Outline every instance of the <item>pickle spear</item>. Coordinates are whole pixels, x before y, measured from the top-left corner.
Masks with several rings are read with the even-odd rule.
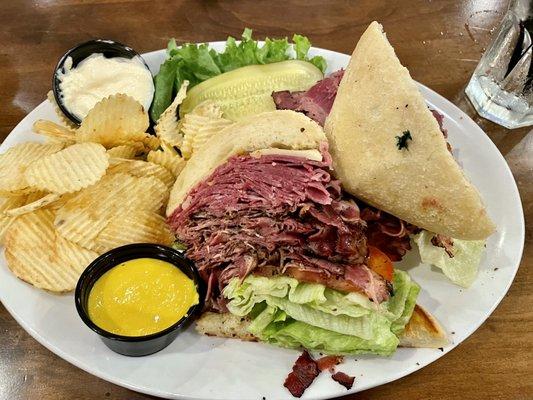
[[[180,117],[191,111],[197,105],[206,100],[212,100],[220,106],[226,119],[237,120],[246,116],[276,109],[271,96],[273,91],[287,90],[294,91],[307,90],[323,77],[322,72],[312,64],[306,61],[296,60],[289,60],[270,64],[245,66],[222,74],[209,79],[195,86],[187,93],[187,97],[180,106]]]

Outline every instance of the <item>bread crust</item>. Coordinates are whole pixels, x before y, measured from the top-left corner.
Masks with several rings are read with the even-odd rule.
[[[446,333],[435,317],[418,305],[416,305],[413,314],[404,331],[400,336],[400,347],[431,348],[439,348],[447,345],[449,341]],[[229,313],[221,313],[205,312],[196,322],[196,329],[199,333],[210,336],[238,339],[246,341],[258,341],[258,339],[248,332],[248,327],[250,323],[249,319],[245,317],[239,317]]]

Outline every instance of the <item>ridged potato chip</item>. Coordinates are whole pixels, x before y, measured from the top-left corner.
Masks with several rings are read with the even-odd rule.
[[[212,101],[208,100],[203,102],[196,107],[189,113],[184,116],[182,120],[181,131],[183,135],[183,140],[180,147],[180,151],[185,159],[189,159],[192,155],[194,151],[201,147],[208,139],[224,128],[232,124],[232,121],[222,118],[222,109]]]
[[[183,139],[179,126],[177,111],[180,104],[182,103],[186,96],[187,88],[189,84],[189,81],[184,81],[172,103],[160,116],[154,129],[158,138],[171,146],[180,146]]]
[[[137,210],[132,210],[115,216],[103,230],[99,234],[96,239],[96,250],[102,253],[123,245],[135,243],[151,243],[169,245],[173,242],[174,237],[166,223],[165,218],[157,213]]]
[[[150,134],[146,134],[142,142],[146,147],[152,150],[158,149],[161,143],[159,138]]]
[[[0,197],[0,215],[7,215],[6,212],[12,209],[14,209],[24,205],[27,201],[28,195],[22,195],[18,196]]]
[[[101,179],[109,165],[109,157],[105,149],[102,145],[95,143],[80,143],[68,147],[54,154],[44,157],[30,165],[25,172],[24,176],[30,186],[40,190],[44,190],[60,194],[74,192],[91,185]]]
[[[66,144],[72,144],[76,142],[76,136],[74,130],[65,126],[63,126],[51,121],[41,119],[36,121],[33,125],[33,131],[38,134],[57,140]]]
[[[143,106],[137,101],[131,97],[123,94],[116,94],[103,99],[94,106],[83,120],[80,127],[76,133],[78,141],[85,142],[94,142],[99,143],[108,148],[145,140],[145,133],[149,126],[149,120],[148,115]]]
[[[157,164],[165,168],[171,172],[176,178],[184,167],[186,163],[184,159],[178,155],[163,151],[157,150],[155,151],[150,151],[147,156],[147,161]]]
[[[9,216],[7,213],[11,210],[24,205],[28,196],[24,195],[19,196],[0,197],[0,244],[2,244],[4,240],[5,233],[9,227],[16,217]]]
[[[5,235],[7,231],[16,218],[17,217],[13,217],[6,215],[0,215],[0,245],[3,245],[5,240]]]
[[[111,167],[108,172],[109,174],[124,173],[137,177],[143,177],[154,176],[164,183],[167,187],[171,188],[174,183],[175,178],[169,170],[157,164],[150,162],[139,160],[125,160]]]
[[[138,155],[144,151],[144,145],[138,142],[130,145],[122,145],[111,148],[107,152],[110,158],[134,159]]]
[[[10,148],[4,153],[0,155],[0,194],[7,195],[14,195],[32,191],[25,177],[25,172],[28,167],[35,162],[44,157],[55,153],[59,151],[63,148],[63,144],[44,144],[29,142],[16,145]]]
[[[97,257],[97,253],[86,250],[62,238],[58,238],[53,224],[54,220],[54,213],[49,210],[40,209],[34,212],[23,215],[15,219],[7,231],[5,237],[5,255],[9,269],[19,278],[37,287],[55,292],[65,292],[74,289],[81,272],[93,259]]]
[[[49,205],[54,202],[58,200],[61,196],[55,193],[49,193],[40,198],[35,200],[31,199],[32,201],[28,202],[24,205],[14,208],[8,210],[4,213],[9,216],[17,216],[25,214],[36,210]]]
[[[124,214],[132,210],[141,210],[159,212],[165,205],[168,200],[169,188],[162,182],[153,176],[143,177],[137,177],[124,173],[116,173],[107,175],[96,184],[79,192],[71,198],[58,210],[54,224],[58,232],[67,239],[89,249],[95,249],[95,238],[107,225],[112,217],[119,214]]]
[[[210,119],[222,119],[223,115],[223,112],[221,108],[215,101],[211,100],[206,100],[196,106],[190,113],[199,116],[206,117]]]
[[[161,141],[160,144],[160,149],[166,153],[171,153],[169,154],[177,155],[181,157],[180,153],[177,151],[176,147],[173,146],[163,141]]]
[[[54,96],[53,91],[50,90],[47,94],[47,98],[52,105],[56,114],[62,123],[66,126],[72,129],[76,129],[77,125],[72,122],[69,118],[65,116],[59,107],[56,101]]]
[[[71,288],[65,290],[70,290],[74,289],[81,274],[91,262],[99,256],[99,253],[93,251],[82,247],[64,238],[56,233],[56,248],[58,257],[62,265],[71,269],[75,274],[76,278]]]
[[[209,139],[228,126],[233,124],[233,121],[227,120],[222,118],[220,119],[208,119],[191,114],[187,114],[184,118],[183,131],[185,134],[181,149],[183,157],[187,159],[191,157],[193,153],[205,144]]]

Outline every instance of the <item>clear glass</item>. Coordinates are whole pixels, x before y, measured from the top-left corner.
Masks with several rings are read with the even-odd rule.
[[[532,1],[515,0],[511,2],[510,8],[503,20],[499,31],[494,40],[482,57],[472,76],[470,81],[465,90],[468,97],[479,114],[483,117],[510,129],[533,125],[533,66],[532,62],[533,48],[532,38],[533,34],[533,26]]]

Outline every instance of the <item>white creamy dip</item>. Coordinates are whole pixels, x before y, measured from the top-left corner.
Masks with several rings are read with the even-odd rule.
[[[63,103],[68,110],[78,118],[82,120],[98,101],[111,95],[121,93],[131,96],[142,104],[148,111],[154,94],[154,86],[152,76],[139,57],[129,59],[120,57],[106,58],[100,53],[95,53],[80,62],[76,67],[72,69],[72,60],[69,56],[64,64],[63,71],[58,72]]]

